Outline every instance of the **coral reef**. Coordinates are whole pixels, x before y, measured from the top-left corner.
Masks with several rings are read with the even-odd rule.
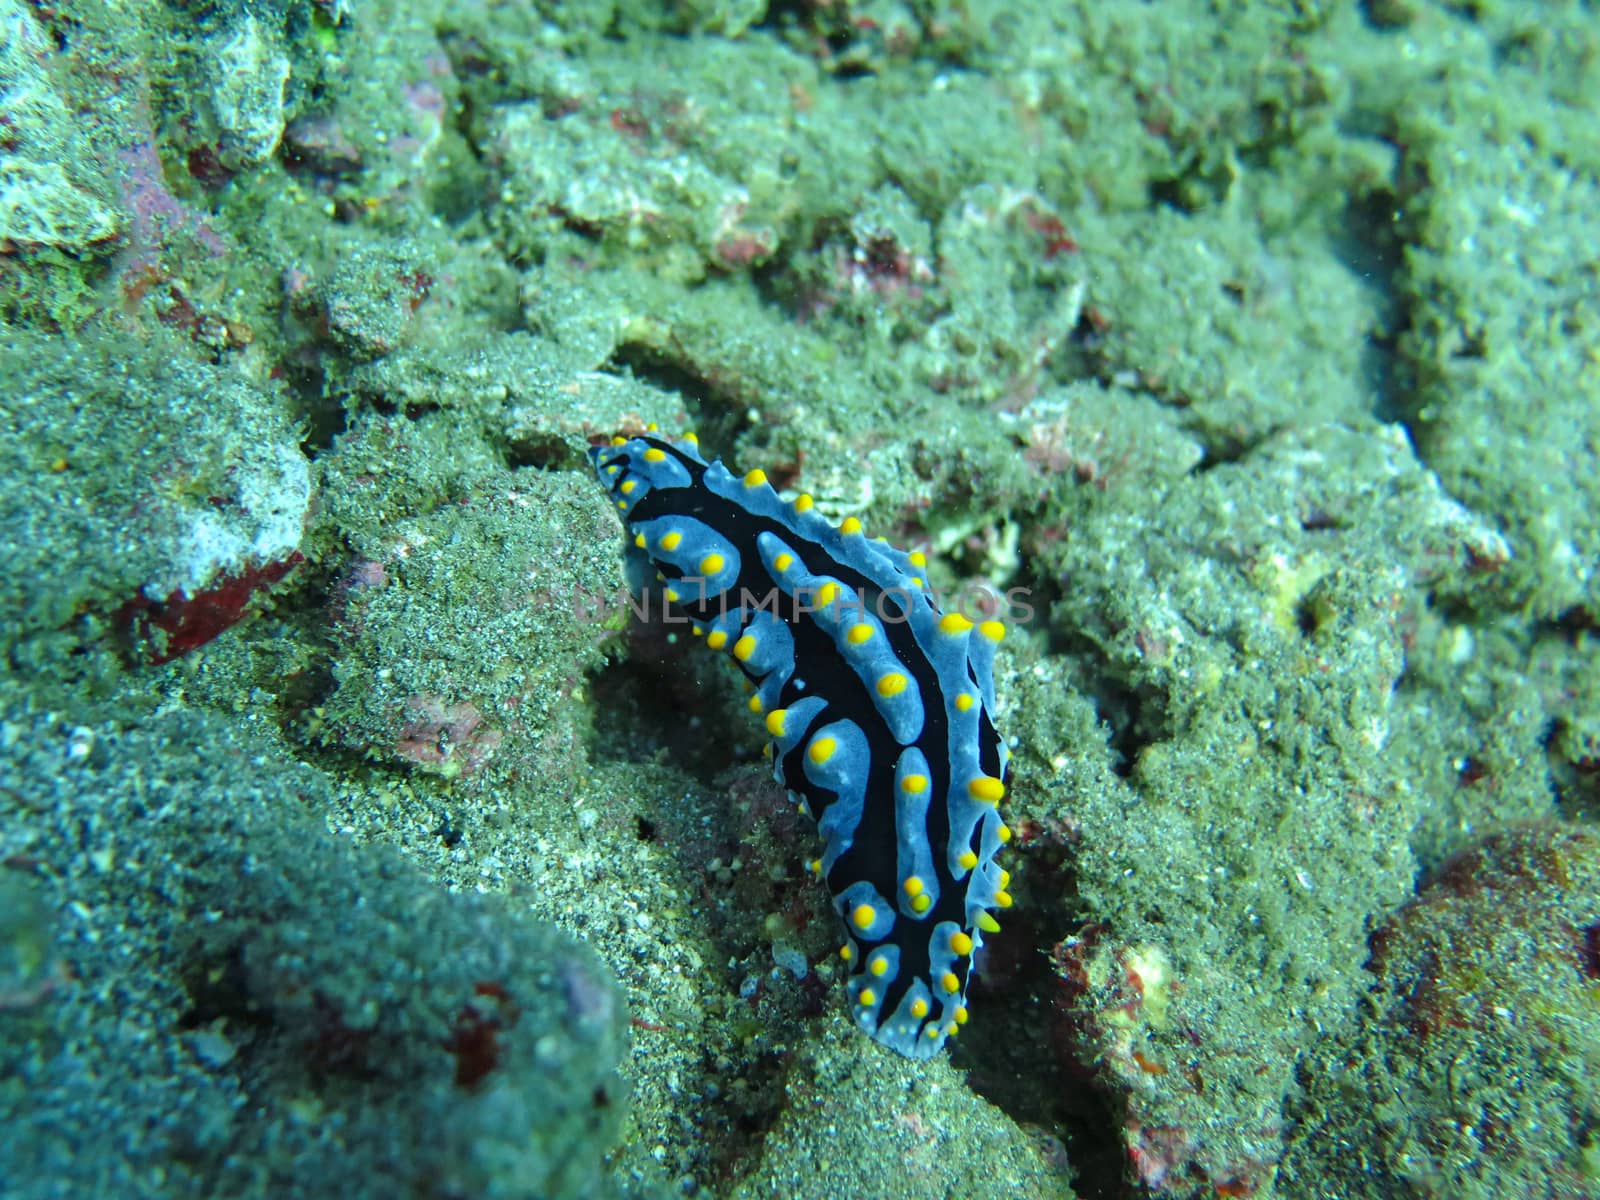
[[[1274,1197],[1593,1193],[1591,825],[1600,813],[1594,270],[1598,33],[1584,4],[1542,3],[840,0],[822,5],[226,0],[205,4],[0,4],[0,1065],[0,1191],[133,1195],[837,1195],[865,1177],[886,1196],[998,1193]],[[1009,908],[974,966],[972,1019],[941,1057],[912,1069],[857,1035],[834,1002],[843,966],[827,909],[803,873],[815,847],[765,765],[742,691],[668,629],[627,620],[616,508],[586,474],[590,438],[656,421],[928,558],[928,581],[981,607],[1027,602],[994,666],[1012,764]]]

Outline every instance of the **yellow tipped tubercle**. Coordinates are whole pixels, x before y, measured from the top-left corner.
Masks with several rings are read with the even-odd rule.
[[[968,790],[973,799],[986,803],[997,804],[1004,796],[1004,786],[1000,780],[990,776],[978,776],[969,781]]]

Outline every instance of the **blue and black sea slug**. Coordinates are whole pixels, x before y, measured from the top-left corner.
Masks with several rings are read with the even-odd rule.
[[[616,437],[590,451],[596,471],[620,512],[628,535],[629,577],[639,592],[650,579],[711,650],[728,654],[754,686],[749,708],[765,722],[775,777],[817,825],[823,850],[809,868],[826,883],[848,936],[839,953],[849,967],[848,999],[857,1024],[880,1042],[910,1057],[929,1058],[967,1020],[966,989],[983,933],[999,930],[990,910],[1010,907],[1009,876],[993,859],[1012,834],[998,812],[1008,776],[1008,754],[994,724],[993,658],[1005,626],[941,610],[925,580],[926,558],[866,537],[858,520],[826,521],[806,495],[783,501],[759,469],[739,476],[699,455],[693,434],[671,439],[652,429],[642,436]]]

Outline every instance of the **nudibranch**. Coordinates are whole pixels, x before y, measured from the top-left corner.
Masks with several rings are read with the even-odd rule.
[[[759,469],[740,476],[702,457],[692,434],[670,439],[652,429],[642,436],[617,436],[591,449],[591,459],[626,525],[630,577],[637,591],[649,579],[708,648],[729,655],[753,686],[748,706],[764,723],[775,777],[817,825],[823,850],[808,868],[826,882],[848,937],[839,952],[848,968],[848,1001],[856,1023],[878,1041],[911,1058],[930,1058],[967,1019],[966,990],[984,934],[999,930],[991,911],[1010,907],[1009,876],[994,860],[1012,833],[998,812],[1008,779],[1008,752],[995,727],[994,655],[1005,626],[941,610],[926,580],[926,557],[867,537],[854,516],[834,526],[806,494],[784,501]]]

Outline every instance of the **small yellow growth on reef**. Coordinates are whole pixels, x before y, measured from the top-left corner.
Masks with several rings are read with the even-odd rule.
[[[1310,555],[1295,563],[1281,553],[1274,553],[1262,558],[1249,574],[1250,580],[1262,594],[1264,610],[1274,624],[1285,633],[1297,634],[1299,629],[1300,607],[1304,598],[1329,571],[1329,564],[1318,555]]]

